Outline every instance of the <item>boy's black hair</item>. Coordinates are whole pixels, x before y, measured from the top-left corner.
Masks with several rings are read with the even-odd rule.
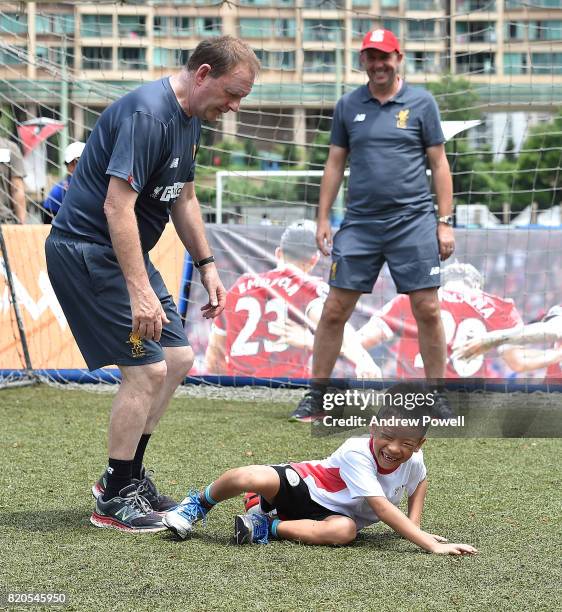
[[[392,417],[399,419],[417,420],[419,424],[411,426],[418,431],[423,438],[429,427],[429,420],[424,424],[424,417],[431,417],[434,404],[433,394],[426,385],[419,383],[405,382],[394,385],[384,392],[384,395],[378,397],[378,404],[382,404],[377,415],[377,419],[389,419]]]

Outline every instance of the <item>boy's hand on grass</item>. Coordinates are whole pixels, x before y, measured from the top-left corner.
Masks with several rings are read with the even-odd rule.
[[[464,544],[450,544],[438,543],[431,552],[435,554],[452,555],[472,555],[478,553],[477,549],[470,545]]]
[[[433,534],[427,532],[423,532],[425,533],[432,538],[437,542],[442,543],[447,543],[448,541],[448,539],[439,535]]]

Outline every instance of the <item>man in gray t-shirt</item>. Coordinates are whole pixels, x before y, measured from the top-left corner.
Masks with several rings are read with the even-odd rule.
[[[364,38],[360,58],[368,78],[367,84],[345,95],[338,101],[334,113],[329,154],[321,185],[317,229],[317,245],[326,256],[332,246],[330,289],[315,335],[313,354],[313,385],[290,418],[295,421],[309,421],[322,412],[322,399],[341,346],[343,329],[361,294],[371,292],[382,266],[386,260],[399,293],[408,294],[418,329],[418,338],[426,376],[433,386],[445,377],[446,347],[437,294],[440,281],[440,261],[449,258],[454,249],[452,222],[452,183],[437,106],[430,92],[405,84],[398,73],[403,58],[398,41],[391,31],[380,29],[368,33]],[[347,209],[344,220],[332,243],[329,213],[342,182],[347,160],[350,167]],[[436,218],[426,175],[426,163],[431,167],[438,211]],[[443,416],[450,412],[439,392],[437,398]]]
[[[194,185],[195,161],[200,139],[201,120],[213,121],[226,112],[238,110],[241,100],[250,93],[260,65],[250,47],[236,38],[225,36],[200,42],[179,74],[143,85],[115,102],[102,113],[80,158],[61,209],[54,221],[45,247],[49,277],[77,343],[90,370],[116,363],[123,379],[113,403],[109,427],[109,465],[92,489],[97,504],[90,520],[94,525],[135,533],[147,533],[165,529],[160,514],[176,506],[174,500],[159,493],[142,463],[146,446],[175,389],[182,382],[193,364],[194,356],[173,299],[148,255],[159,239],[169,218],[194,262],[210,300],[201,309],[203,318],[214,318],[224,310],[226,292],[220,280],[206,237]]]

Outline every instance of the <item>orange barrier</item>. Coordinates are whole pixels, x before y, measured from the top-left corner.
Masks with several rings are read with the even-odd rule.
[[[85,363],[73,338],[65,318],[48,279],[44,250],[45,240],[50,230],[49,225],[2,225],[18,303],[29,348],[32,367],[36,369],[62,369],[85,368]],[[4,264],[0,256],[0,369],[16,369],[25,368],[19,333],[7,283]],[[177,303],[185,251],[172,226],[168,225],[160,241],[151,253],[151,259],[160,272],[169,290]]]

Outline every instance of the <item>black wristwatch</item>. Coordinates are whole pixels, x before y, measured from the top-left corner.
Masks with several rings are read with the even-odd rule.
[[[210,256],[208,257],[198,261],[193,260],[194,266],[198,269],[208,264],[216,262],[214,256]]]
[[[446,216],[441,216],[437,218],[438,223],[442,223],[447,225],[449,226],[453,226],[453,216],[451,215],[444,215]]]

